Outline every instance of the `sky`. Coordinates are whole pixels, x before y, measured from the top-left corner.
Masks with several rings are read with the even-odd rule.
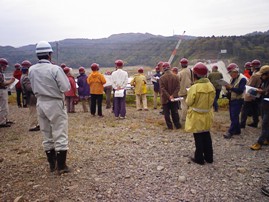
[[[51,42],[71,38],[86,38],[91,39],[106,38],[113,34],[126,33],[147,33],[165,36],[180,35],[186,30],[186,35],[197,36],[221,36],[242,35],[256,31],[263,32],[269,30],[269,0],[162,0],[0,0],[0,25],[1,29],[0,42],[0,46],[4,46],[8,45],[16,47],[33,44],[43,40]]]

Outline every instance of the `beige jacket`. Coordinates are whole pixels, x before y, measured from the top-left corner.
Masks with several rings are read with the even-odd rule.
[[[179,96],[183,96],[182,97],[187,95],[187,91],[186,89],[191,87],[192,83],[193,83],[192,78],[193,80],[192,71],[188,68],[182,68],[180,72],[178,74],[180,85],[180,89],[178,93]]]

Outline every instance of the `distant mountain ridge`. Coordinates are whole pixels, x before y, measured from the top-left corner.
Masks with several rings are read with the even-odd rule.
[[[107,38],[95,39],[85,39],[81,38],[75,39],[66,39],[59,41],[50,42],[54,50],[53,59],[57,64],[65,63],[72,68],[77,68],[80,66],[88,67],[94,62],[99,63],[101,67],[109,67],[114,66],[114,61],[119,58],[123,60],[126,65],[145,65],[154,67],[158,61],[164,61],[168,60],[180,36],[174,36],[166,37],[159,35],[155,35],[148,33],[123,33],[111,35]],[[182,41],[173,64],[177,66],[178,60],[182,57],[186,57],[191,60],[208,59],[216,59],[220,58],[234,61],[242,64],[246,60],[250,60],[256,58],[269,63],[269,31],[265,32],[254,32],[243,36],[203,37],[183,36]],[[17,48],[10,46],[0,46],[0,57],[6,58],[11,66],[26,59],[30,60],[33,64],[38,61],[35,55],[35,45],[31,44]],[[219,52],[223,49],[227,50],[227,55],[220,55]]]

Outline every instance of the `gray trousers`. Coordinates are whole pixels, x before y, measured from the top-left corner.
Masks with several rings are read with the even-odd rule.
[[[64,100],[39,97],[37,101],[37,111],[39,120],[40,128],[44,138],[43,145],[45,151],[52,150],[50,149],[54,149],[57,151],[67,150],[68,148],[68,117],[64,104]]]
[[[8,93],[7,89],[0,89],[0,124],[6,124],[7,118],[9,112],[8,103]]]

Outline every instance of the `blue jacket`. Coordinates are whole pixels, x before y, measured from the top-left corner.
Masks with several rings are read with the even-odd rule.
[[[156,82],[152,82],[154,86],[154,91],[156,92],[160,92],[159,80]],[[158,73],[154,74],[154,77],[159,77],[160,78],[162,74],[160,72],[156,72]]]
[[[87,82],[87,75],[84,73],[80,74],[77,78],[78,90],[78,95],[81,96],[90,96],[90,88],[88,83]]]

